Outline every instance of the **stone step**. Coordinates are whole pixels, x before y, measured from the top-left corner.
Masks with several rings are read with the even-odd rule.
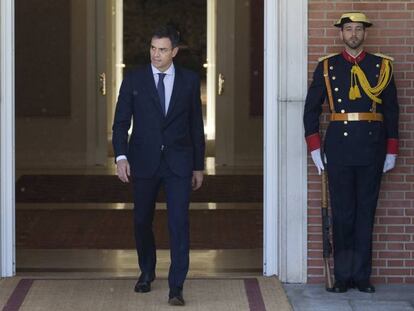
[[[133,202],[132,192],[132,188],[131,184],[123,184],[115,175],[23,175],[18,180],[16,184],[16,203],[45,203],[49,202],[64,203],[118,203]],[[210,202],[214,203],[227,202],[237,203],[238,202],[263,202],[263,175],[205,175],[203,187],[191,194],[191,202]],[[161,190],[156,202],[165,202],[165,196]]]
[[[135,248],[133,229],[133,213],[132,209],[106,210],[92,210],[38,209],[34,210],[16,209],[16,247],[22,249],[131,249]],[[262,248],[263,238],[263,213],[261,209],[215,209],[211,210],[190,210],[190,227],[191,249],[245,249]],[[169,249],[168,235],[167,211],[163,209],[155,210],[154,229],[157,247],[161,249]]]

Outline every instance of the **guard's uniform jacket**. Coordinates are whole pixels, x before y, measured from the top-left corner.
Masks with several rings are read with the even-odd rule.
[[[398,116],[399,112],[395,84],[393,79],[391,58],[383,55],[375,55],[363,52],[355,59],[344,51],[342,54],[331,55],[320,59],[307,95],[304,112],[304,123],[306,139],[310,152],[321,147],[319,135],[319,117],[322,111],[322,105],[327,98],[330,109],[330,120],[325,137],[324,151],[326,155],[330,197],[333,220],[334,264],[335,280],[347,282],[368,281],[371,273],[372,232],[384,161],[386,153],[398,154]]]
[[[328,61],[328,73],[331,86],[334,108],[332,112],[344,114],[349,113],[372,113],[374,109],[383,116],[383,121],[330,121],[326,134],[324,151],[329,162],[345,165],[367,165],[373,163],[375,158],[384,159],[385,153],[398,154],[398,116],[399,112],[395,85],[392,73],[388,84],[379,96],[382,101],[373,107],[373,101],[359,85],[361,97],[351,100],[349,96],[351,85],[351,68],[357,63],[364,73],[371,87],[377,85],[384,56],[379,56],[363,52],[355,59],[344,51],[342,54],[331,55],[326,58],[321,58],[313,76],[313,81],[309,89],[305,104],[304,117],[305,135],[310,151],[320,148],[319,129],[319,117],[322,111],[322,105],[328,95],[324,75],[324,61]]]

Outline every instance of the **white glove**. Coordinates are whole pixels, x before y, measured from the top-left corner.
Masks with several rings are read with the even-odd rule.
[[[321,152],[320,148],[311,151],[311,156],[314,163],[318,171],[318,174],[321,175],[321,171],[325,169],[324,168],[323,162],[321,156]]]
[[[392,170],[395,166],[395,164],[397,156],[396,154],[386,154],[386,157],[384,163],[383,172],[386,173],[388,171]]]

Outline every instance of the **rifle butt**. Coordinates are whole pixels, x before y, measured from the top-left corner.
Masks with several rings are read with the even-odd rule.
[[[331,275],[329,262],[329,258],[324,258],[324,262],[325,278],[325,285],[327,289],[329,289],[333,288],[333,283]]]

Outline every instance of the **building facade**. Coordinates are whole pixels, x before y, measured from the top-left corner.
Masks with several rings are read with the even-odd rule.
[[[303,135],[302,116],[307,87],[318,57],[341,50],[341,43],[333,23],[344,11],[363,10],[375,25],[370,30],[366,47],[368,51],[387,54],[395,58],[394,68],[401,110],[400,121],[400,152],[396,169],[384,176],[380,201],[376,220],[374,242],[374,281],[384,283],[408,283],[414,281],[414,210],[413,135],[414,128],[412,124],[414,76],[414,3],[410,1],[368,1],[264,0],[264,148],[264,251],[263,270],[265,275],[278,275],[282,281],[296,283],[314,283],[323,282],[320,217],[320,179],[308,156]],[[14,130],[15,126],[14,99],[14,0],[1,0],[0,19],[1,92],[0,133],[1,137],[0,198],[1,205],[0,236],[1,276],[10,276],[15,273],[14,228],[14,193],[15,175]]]

